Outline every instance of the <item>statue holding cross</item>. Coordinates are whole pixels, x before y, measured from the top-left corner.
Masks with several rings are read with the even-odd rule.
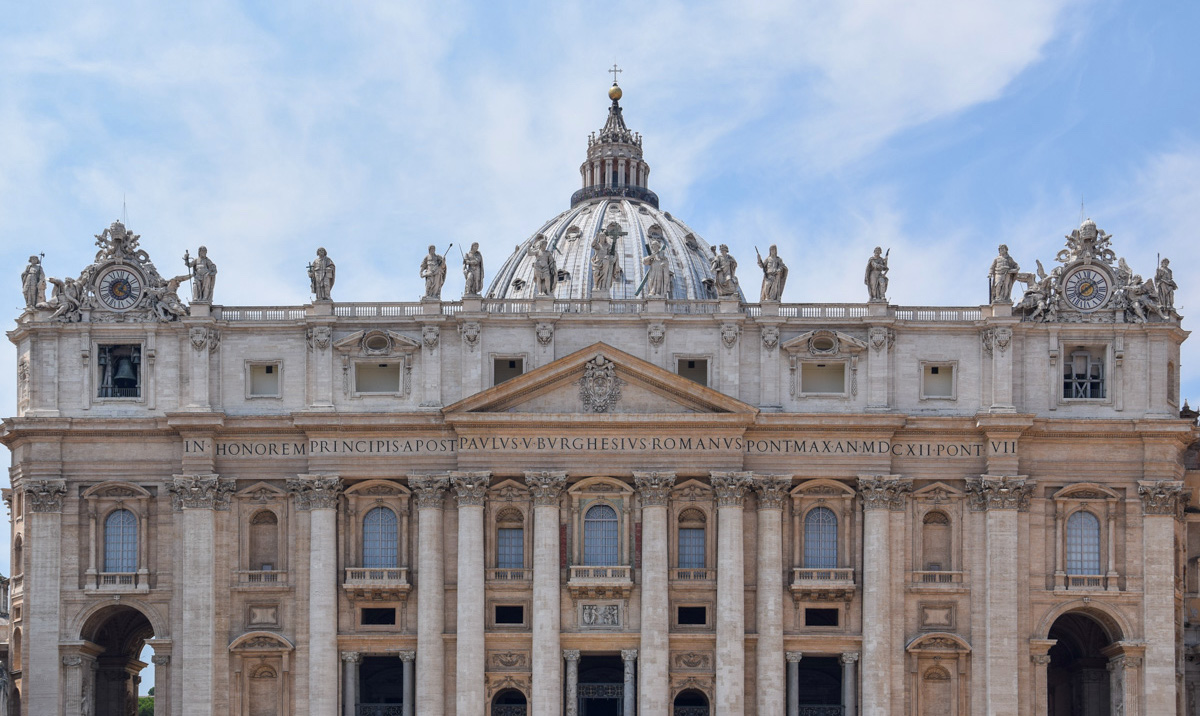
[[[608,291],[615,282],[622,279],[623,273],[616,254],[616,245],[619,237],[627,235],[616,222],[611,222],[603,232],[597,234],[592,244],[593,252],[591,259],[593,286],[593,291]]]

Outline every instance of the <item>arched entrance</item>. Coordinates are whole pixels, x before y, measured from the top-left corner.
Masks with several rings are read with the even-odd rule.
[[[94,660],[86,659],[82,665],[82,699],[85,704],[92,704],[91,713],[95,716],[126,716],[137,712],[137,698],[141,672],[147,665],[138,659],[147,640],[154,636],[153,628],[146,616],[133,607],[118,605],[101,609],[89,618],[82,631],[83,638],[99,647],[100,651]]]
[[[518,690],[509,688],[501,691],[496,694],[492,701],[491,716],[526,716],[527,710],[527,703],[525,695]]]
[[[1110,676],[1108,670],[1108,658],[1101,652],[1114,641],[1098,620],[1079,612],[1068,612],[1057,618],[1049,630],[1048,638],[1057,641],[1049,650],[1050,662],[1047,669],[1047,716],[1110,716]]]
[[[673,716],[709,716],[710,712],[708,699],[701,691],[694,689],[687,689],[679,693],[673,701]]]

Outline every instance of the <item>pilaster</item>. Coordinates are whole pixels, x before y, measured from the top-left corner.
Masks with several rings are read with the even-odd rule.
[[[1182,520],[1188,497],[1182,482],[1169,480],[1138,480],[1138,494],[1142,501],[1143,606],[1143,637],[1146,643],[1144,661],[1145,715],[1174,713],[1177,699],[1175,613],[1175,520]]]
[[[24,639],[23,680],[29,713],[57,714],[61,708],[62,676],[58,645],[61,602],[60,584],[62,560],[61,536],[63,503],[67,493],[65,480],[31,480],[24,484],[28,524],[26,542],[27,558],[26,595],[27,623]]]
[[[889,410],[889,392],[890,356],[895,334],[890,324],[884,325],[872,325],[868,330],[869,357],[867,363],[868,412],[885,412]]]

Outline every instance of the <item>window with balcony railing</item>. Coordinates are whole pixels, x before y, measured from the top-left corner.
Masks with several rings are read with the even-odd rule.
[[[804,568],[831,569],[837,567],[838,557],[838,521],[833,511],[825,507],[816,507],[806,514],[804,520]]]

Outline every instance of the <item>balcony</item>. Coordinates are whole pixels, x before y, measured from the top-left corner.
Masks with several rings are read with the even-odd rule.
[[[352,568],[345,568],[343,589],[352,600],[363,600],[405,599],[411,588],[406,568]]]
[[[149,592],[149,581],[147,572],[103,572],[89,575],[85,584],[85,591],[92,592],[131,593],[144,593]]]
[[[1116,575],[1078,575],[1068,574],[1065,580],[1065,586],[1067,590],[1078,591],[1120,591]]]
[[[288,574],[286,570],[243,570],[234,572],[236,587],[241,588],[288,588]]]
[[[627,566],[571,566],[568,588],[573,597],[606,598],[624,598],[629,596],[632,590],[632,569]]]
[[[532,570],[521,568],[496,568],[486,570],[486,579],[490,586],[504,587],[505,586],[528,587],[532,580]]]
[[[686,584],[694,584],[697,586],[711,586],[711,583],[715,582],[716,573],[715,569],[679,568],[670,570],[669,578],[671,582],[676,582]]]
[[[954,593],[967,591],[963,584],[964,573],[960,571],[936,570],[919,570],[911,572],[908,588],[910,592]]]
[[[794,568],[791,589],[795,601],[835,601],[840,600],[848,602],[853,599],[856,590],[854,568]]]

